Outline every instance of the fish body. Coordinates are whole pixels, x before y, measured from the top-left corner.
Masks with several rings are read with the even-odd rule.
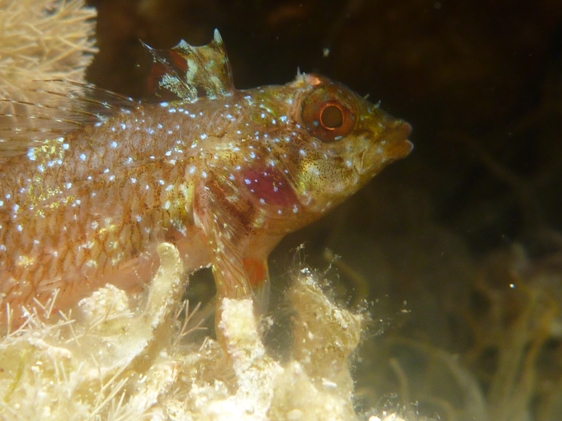
[[[222,41],[216,32],[214,42],[204,47],[192,47],[183,42],[165,55],[153,51],[157,72],[156,91],[173,93],[178,99],[150,104],[127,100],[104,115],[88,111],[78,115],[94,116],[94,122],[82,123],[71,130],[29,130],[41,136],[41,140],[0,162],[0,313],[5,320],[9,307],[15,324],[22,318],[22,307],[29,308],[46,303],[56,291],[56,309],[66,309],[107,282],[133,290],[150,280],[157,266],[156,246],[163,241],[172,242],[180,250],[187,273],[211,265],[220,297],[251,297],[253,288],[267,282],[267,256],[283,236],[314,221],[355,192],[387,164],[408,154],[412,147],[407,139],[411,126],[390,116],[341,85],[317,75],[301,74],[290,84],[245,90],[234,89]],[[107,110],[107,102],[79,99],[99,106]],[[64,127],[66,120],[57,118],[53,120]]]

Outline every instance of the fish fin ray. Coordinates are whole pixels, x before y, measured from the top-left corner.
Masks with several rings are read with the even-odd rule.
[[[252,288],[250,280],[245,269],[243,258],[237,246],[236,242],[241,240],[244,234],[244,227],[236,217],[224,207],[220,198],[222,189],[226,186],[215,180],[204,187],[205,195],[196,195],[194,206],[196,225],[200,226],[209,242],[212,255],[212,268],[219,298],[227,297],[232,298],[241,298],[251,296]]]
[[[128,97],[98,87],[92,84],[57,79],[37,81],[38,87],[23,91],[20,98],[8,99],[0,99],[0,161],[24,153],[30,148],[40,146],[44,141],[55,138],[63,137],[87,125],[102,122],[116,113],[133,109],[139,106],[138,102]],[[64,85],[65,92],[58,91]]]
[[[231,68],[223,42],[218,30],[215,30],[213,42],[199,47],[192,46],[182,39],[176,46],[169,50],[156,50],[143,43],[145,47],[151,54],[154,62],[149,79],[148,93],[161,98],[188,101],[194,101],[201,96],[214,97],[225,96],[234,91],[234,87]]]

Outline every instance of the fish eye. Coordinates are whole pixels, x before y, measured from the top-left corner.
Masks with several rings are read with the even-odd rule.
[[[322,86],[312,91],[304,101],[301,116],[304,124],[310,134],[325,143],[330,143],[339,141],[346,137],[354,128],[356,119],[352,99],[337,87],[328,85],[329,86]]]
[[[320,122],[323,127],[329,130],[334,130],[342,126],[344,117],[343,112],[339,105],[329,103],[321,110],[320,115]]]

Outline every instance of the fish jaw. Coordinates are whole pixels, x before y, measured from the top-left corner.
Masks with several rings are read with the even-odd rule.
[[[379,136],[368,136],[366,141],[370,145],[361,153],[360,153],[354,163],[354,168],[363,180],[367,182],[388,164],[408,156],[413,149],[413,145],[408,139],[412,129],[410,125],[405,121],[386,116],[384,126],[385,128]]]

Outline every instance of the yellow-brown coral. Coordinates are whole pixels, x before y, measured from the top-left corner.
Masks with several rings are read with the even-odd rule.
[[[0,83],[0,97],[13,99],[34,101],[33,93],[27,91],[35,81],[49,79],[60,79],[83,81],[85,68],[91,63],[93,53],[97,51],[94,45],[95,9],[85,8],[83,0],[0,0]]]

